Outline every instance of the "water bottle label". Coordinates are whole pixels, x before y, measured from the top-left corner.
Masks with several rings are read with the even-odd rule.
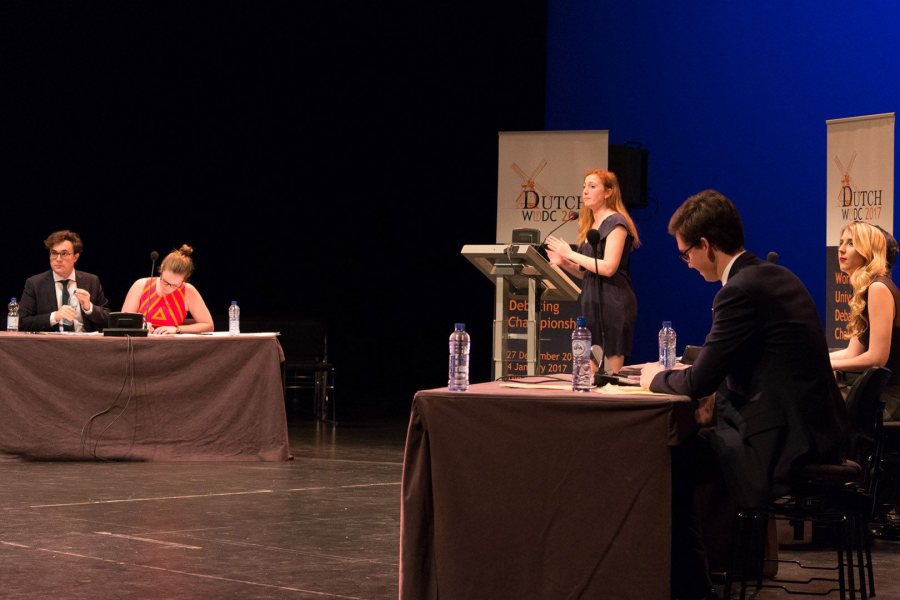
[[[572,340],[572,352],[574,357],[582,357],[590,355],[590,342],[583,340]]]
[[[19,319],[18,316],[8,316],[7,323],[7,330],[14,330],[18,329],[18,323]]]

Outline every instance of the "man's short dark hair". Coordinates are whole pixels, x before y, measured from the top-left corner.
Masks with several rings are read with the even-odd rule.
[[[44,241],[44,245],[49,252],[55,245],[65,241],[70,241],[73,246],[73,252],[76,254],[80,254],[83,250],[83,244],[79,235],[73,231],[67,230],[62,230],[51,233]]]
[[[668,230],[671,235],[677,235],[686,243],[692,245],[698,244],[701,238],[706,238],[710,245],[727,254],[734,254],[743,247],[744,237],[742,221],[734,204],[725,196],[716,190],[708,189],[689,197],[676,211],[670,219]]]

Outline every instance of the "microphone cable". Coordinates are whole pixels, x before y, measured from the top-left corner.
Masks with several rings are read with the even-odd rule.
[[[599,258],[599,253],[600,235],[598,229],[590,228],[586,234],[586,238],[593,251],[595,270],[594,274],[597,282],[597,310],[599,326],[599,345],[603,349],[603,359],[598,366],[598,373],[604,373],[605,363],[605,338],[602,301],[603,299],[603,282],[602,277],[599,273],[599,268],[598,264]]]
[[[128,408],[135,394],[136,389],[134,373],[135,371],[134,348],[131,336],[125,336],[126,342],[126,355],[125,376],[119,391],[111,405],[90,417],[82,428],[81,437],[82,453],[96,459],[109,460],[97,455],[97,451],[104,435],[118,420]],[[128,394],[125,402],[121,409],[101,431],[92,446],[91,442],[92,428],[95,420],[111,412],[116,408],[126,386],[128,386]]]

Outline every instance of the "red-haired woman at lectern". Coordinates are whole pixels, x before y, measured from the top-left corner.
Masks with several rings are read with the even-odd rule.
[[[187,281],[194,269],[192,257],[193,249],[187,245],[182,245],[180,249],[172,251],[163,261],[159,268],[159,277],[140,278],[131,286],[122,309],[123,312],[139,312],[144,315],[152,334],[200,333],[214,330],[213,319],[202,297],[195,287]],[[194,322],[186,325],[184,323],[189,312]]]
[[[851,336],[847,348],[831,353],[831,365],[835,371],[858,372],[874,366],[890,368],[893,374],[882,395],[885,404],[885,419],[900,420],[900,313],[897,309],[900,304],[900,291],[888,276],[896,256],[896,241],[884,230],[865,222],[855,222],[846,226],[841,233],[838,252],[840,270],[849,275],[853,293],[849,303],[851,310],[847,331]]]
[[[625,207],[616,175],[610,171],[595,169],[587,172],[584,179],[577,245],[580,251],[574,251],[565,240],[552,236],[547,239],[549,260],[574,276],[582,279],[581,308],[593,337],[593,342],[602,346],[606,361],[605,371],[618,372],[622,367],[626,356],[631,355],[637,310],[637,301],[631,285],[628,269],[630,252],[641,243],[634,223]]]

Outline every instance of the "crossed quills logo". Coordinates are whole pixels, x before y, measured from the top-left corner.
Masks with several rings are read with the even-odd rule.
[[[511,164],[511,169],[520,179],[520,189],[513,203],[513,207],[521,212],[521,219],[525,222],[563,222],[571,219],[574,212],[579,210],[581,206],[581,194],[569,195],[560,195],[552,193],[540,182],[539,177],[549,163],[546,159],[542,160],[528,172],[515,162]]]
[[[836,200],[836,204],[840,211],[840,216],[843,222],[876,220],[880,218],[883,205],[883,189],[865,189],[855,185],[852,174],[852,170],[857,157],[857,152],[853,151],[846,166],[838,155],[834,155],[834,163],[840,175],[840,185]]]

